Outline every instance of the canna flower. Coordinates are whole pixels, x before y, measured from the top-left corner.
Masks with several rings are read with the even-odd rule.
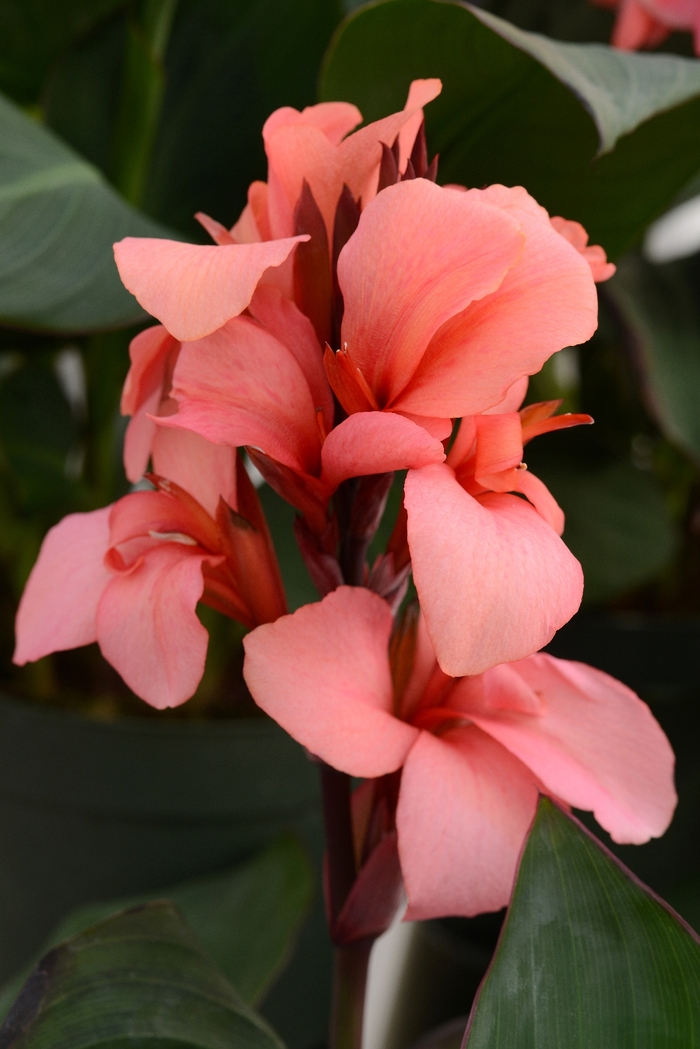
[[[135,492],[100,510],[69,515],[48,532],[25,589],[17,613],[15,663],[21,665],[54,652],[98,642],[103,655],[135,693],[158,709],[181,704],[195,692],[203,672],[209,635],[195,613],[199,600],[250,627],[273,620],[286,611],[283,588],[266,525],[248,475],[230,451],[211,447],[195,435],[183,434],[178,456],[180,481],[195,478],[194,490],[204,494],[204,505],[176,482],[150,475],[156,490]],[[228,451],[229,463],[223,463],[222,451]],[[192,436],[199,445],[186,447]]]
[[[652,48],[662,43],[671,32],[677,30],[687,30],[694,34],[695,53],[700,55],[700,3],[696,0],[594,0],[598,5],[617,9],[617,17],[612,36],[612,45],[624,50],[636,50],[640,48]]]
[[[407,919],[422,919],[446,915],[471,915],[503,907],[509,900],[519,854],[536,810],[538,792],[545,792],[577,808],[589,810],[618,843],[642,843],[665,832],[675,805],[672,749],[646,705],[631,690],[598,670],[541,653],[473,677],[452,678],[440,670],[420,620],[411,630],[395,633],[389,656],[392,615],[386,602],[368,590],[342,587],[319,602],[257,629],[245,638],[245,678],[257,703],[316,756],[355,777],[383,777],[402,769],[395,817],[400,865],[408,900]]]

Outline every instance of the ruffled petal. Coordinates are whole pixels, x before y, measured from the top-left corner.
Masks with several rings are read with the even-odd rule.
[[[285,261],[296,244],[308,237],[290,237],[286,239],[259,243],[218,246],[201,246],[160,239],[128,237],[114,245],[115,258],[122,281],[144,309],[163,323],[172,336],[183,342],[199,339],[215,331],[246,308],[265,270],[279,266]]]
[[[512,384],[524,375],[534,374],[553,353],[567,346],[583,343],[591,337],[597,326],[597,295],[589,265],[576,249],[551,227],[548,215],[521,187],[490,186],[485,190],[471,190],[465,193],[445,191],[458,200],[480,202],[496,207],[502,214],[518,220],[526,234],[523,254],[499,286],[454,317],[435,335],[407,389],[400,398],[400,407],[417,413],[458,416],[477,414],[501,401]]]
[[[214,444],[192,431],[159,426],[153,442],[153,468],[155,473],[172,481],[195,498],[211,517],[215,518],[220,496],[232,507],[236,509],[236,448]]]
[[[475,675],[497,664],[519,659],[543,647],[579,607],[583,589],[582,568],[557,535],[523,499],[505,494],[487,494],[475,500],[460,487],[449,467],[436,464],[408,474],[405,487],[405,504],[408,514],[408,536],[416,585],[429,632],[442,670],[453,676]]]
[[[179,413],[161,420],[162,426],[179,426],[193,430],[214,443],[238,447],[249,444],[259,448],[267,455],[301,472],[315,473],[320,461],[320,438],[315,417],[315,408],[306,378],[293,353],[253,321],[245,317],[232,320],[221,329],[204,339],[183,345],[173,377],[173,394],[179,405]]]
[[[95,618],[99,601],[105,588],[113,577],[103,562],[109,545],[109,521],[111,506],[96,511],[69,515],[47,533],[36,562],[31,572],[19,605],[16,622],[16,647],[12,662],[21,665],[39,659],[49,653],[86,645],[96,640]]]
[[[422,731],[403,768],[397,816],[400,861],[409,902],[406,919],[419,920],[449,915],[469,916],[502,908],[509,902],[519,854],[537,807],[537,779],[515,758],[474,725],[449,732],[440,739]]]
[[[271,114],[263,126],[263,138],[266,143],[279,127],[297,125],[310,125],[320,130],[332,145],[336,145],[362,121],[362,115],[355,105],[345,102],[326,102],[307,107],[301,112],[291,107],[282,107]]]
[[[195,609],[203,591],[202,563],[208,559],[206,555],[175,543],[165,543],[153,549],[130,571],[113,575],[101,598],[97,611],[97,637],[102,653],[137,695],[158,709],[180,705],[195,692],[204,671],[208,634],[196,615]]]
[[[333,767],[359,777],[377,777],[400,768],[419,731],[392,716],[392,687],[388,656],[388,643],[392,625],[392,614],[386,602],[368,590],[342,586],[318,603],[305,606],[294,613],[258,628],[244,638],[245,656],[244,677],[256,702],[294,738]]]
[[[423,415],[442,417],[465,413],[443,410],[443,403],[434,397],[429,410],[425,409],[425,399],[416,405],[399,395],[413,374],[432,336],[446,321],[472,303],[495,291],[521,255],[524,239],[519,222],[504,211],[466,193],[447,191],[424,179],[415,179],[385,189],[365,208],[356,231],[338,257],[338,277],[345,304],[341,338],[382,406],[390,406]]]
[[[250,305],[250,313],[257,320],[292,353],[307,381],[315,409],[321,409],[327,432],[333,427],[334,406],[332,393],[326,375],[323,363],[323,353],[311,323],[292,301],[282,295],[278,289],[269,285],[259,285]]]
[[[131,365],[124,384],[120,405],[121,413],[125,415],[134,415],[138,409],[155,390],[162,390],[169,356],[177,347],[177,343],[162,325],[154,325],[141,332],[131,341],[129,350]]]
[[[347,478],[394,471],[444,461],[445,455],[442,443],[417,424],[396,414],[379,412],[360,412],[350,416],[331,431],[323,445],[322,454],[322,480],[334,489]]]
[[[528,766],[550,791],[576,808],[591,811],[616,842],[641,844],[664,833],[670,823],[677,799],[673,784],[674,756],[668,741],[646,704],[620,682],[593,667],[558,659],[541,653],[504,668],[498,667],[484,675],[486,687],[494,692],[491,711],[469,713],[470,718]],[[498,693],[521,688],[523,684],[542,700],[542,712],[533,716],[521,711],[505,709],[508,701]],[[459,705],[459,683],[450,702]]]

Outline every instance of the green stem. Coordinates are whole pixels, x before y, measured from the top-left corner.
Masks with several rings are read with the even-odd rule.
[[[127,38],[121,94],[117,117],[113,147],[113,183],[130,203],[140,206],[144,196],[153,148],[158,128],[165,88],[165,75],[163,63],[173,21],[177,0],[140,0],[127,24]]]
[[[330,1049],[361,1049],[365,996],[369,961],[373,940],[367,939],[350,945],[336,948],[334,960],[334,982],[331,1023]]]

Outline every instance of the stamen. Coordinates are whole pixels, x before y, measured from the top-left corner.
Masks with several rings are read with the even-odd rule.
[[[149,531],[148,534],[152,539],[179,543],[183,545],[194,546],[198,545],[196,540],[186,534],[178,532],[165,532]]]

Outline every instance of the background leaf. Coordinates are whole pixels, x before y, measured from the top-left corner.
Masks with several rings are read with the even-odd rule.
[[[96,925],[46,954],[22,989],[0,1032],[0,1048],[7,1049],[46,1049],[60,1045],[64,1049],[126,1049],[127,1045],[162,1049],[280,1049],[282,1043],[262,1019],[252,1012],[214,963],[206,955],[195,935],[172,903],[156,902],[129,910]]]
[[[124,0],[31,0],[4,0],[0,6],[0,89],[22,104],[35,103],[50,64],[64,49],[74,37],[85,32],[106,15],[126,4]]]
[[[700,315],[697,302],[696,280],[691,280],[687,262],[653,266],[636,255],[628,255],[621,263],[615,276],[604,292],[616,308],[626,329],[628,348],[633,354],[639,370],[645,403],[664,434],[686,452],[696,463],[700,463]]]
[[[595,241],[615,256],[636,240],[650,220],[666,207],[700,165],[700,62],[673,56],[622,54],[602,45],[563,45],[523,32],[482,11],[440,0],[390,0],[364,7],[347,19],[337,34],[327,56],[320,87],[323,99],[346,99],[356,103],[369,121],[403,106],[409,82],[416,77],[442,77],[444,93],[425,110],[430,149],[440,153],[440,181],[479,186],[498,182],[524,186],[551,212],[582,221]],[[601,142],[611,147],[617,135],[623,135],[612,152],[596,158]]]
[[[543,797],[522,857],[514,891],[499,946],[472,1012],[466,1049],[628,1049],[663,1049],[697,1046],[700,1027],[700,941],[681,920],[605,851],[578,823],[568,817],[550,801]]]
[[[224,873],[137,896],[87,905],[74,910],[57,926],[42,949],[41,954],[118,911],[155,900],[169,899],[183,914],[208,954],[232,983],[245,1001],[251,1004],[259,1003],[286,963],[300,927],[307,913],[313,889],[313,875],[305,851],[293,838],[285,838],[266,849],[255,858]],[[5,1016],[32,966],[15,976],[0,992],[0,1016]]]
[[[49,131],[27,117],[10,102],[0,97],[0,324],[64,332],[85,331],[123,326],[145,319],[145,314],[120,282],[112,254],[112,243],[126,235],[168,237],[169,233],[127,205],[104,180],[99,171],[80,158]]]

